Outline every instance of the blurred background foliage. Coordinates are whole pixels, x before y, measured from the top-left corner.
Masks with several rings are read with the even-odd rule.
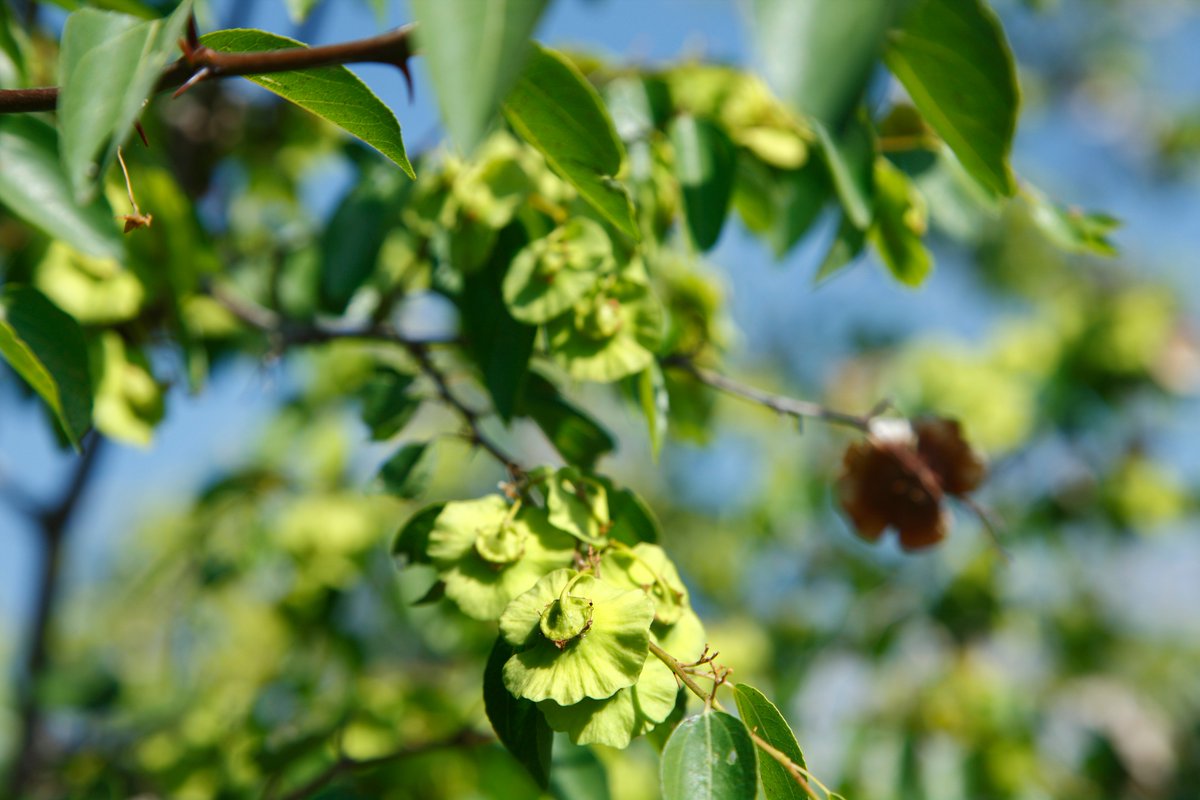
[[[905,413],[956,416],[993,465],[980,501],[994,510],[1007,559],[964,508],[946,545],[918,556],[855,539],[831,498],[847,433],[787,421],[669,374],[673,418],[659,462],[653,462],[636,403],[594,386],[571,391],[621,442],[606,471],[647,498],[723,661],[774,699],[794,727],[813,771],[853,800],[1195,798],[1200,779],[1200,544],[1195,535],[1200,435],[1195,416],[1200,367],[1195,269],[1200,95],[1200,6],[1180,0],[997,2],[1020,62],[1024,106],[1015,162],[1018,174],[1051,194],[1127,220],[1114,236],[1106,218],[1028,198],[999,208],[971,197],[935,153],[896,156],[926,199],[937,270],[918,293],[899,287],[870,257],[814,287],[822,250],[804,243],[779,264],[759,238],[749,195],[703,269],[666,280],[665,305],[695,313],[705,330],[673,330],[678,342],[717,343],[747,383],[859,412],[888,397]],[[49,675],[37,688],[49,712],[58,767],[37,796],[243,798],[300,785],[343,752],[356,759],[411,752],[331,782],[325,797],[537,797],[535,786],[503,750],[491,743],[420,749],[483,720],[478,680],[495,632],[443,603],[418,603],[434,580],[418,566],[395,572],[389,539],[418,505],[386,491],[375,473],[392,448],[368,440],[362,401],[379,355],[371,345],[342,343],[280,355],[278,344],[243,332],[224,308],[199,293],[170,310],[171,287],[226,268],[240,290],[303,319],[328,300],[309,291],[322,258],[343,256],[357,236],[354,217],[422,191],[304,112],[227,84],[204,84],[146,120],[153,148],[129,153],[140,204],[156,214],[129,272],[75,253],[0,216],[0,257],[7,280],[27,279],[86,325],[105,328],[90,354],[100,379],[95,424],[113,439],[154,449],[158,421],[175,413],[208,426],[151,468],[190,475],[181,487],[160,476],[98,484],[122,510],[92,517],[86,503],[75,527],[102,526],[76,554]],[[643,738],[626,751],[556,745],[555,793],[576,798],[605,781],[613,798],[653,798],[657,793],[655,744]],[[439,437],[421,501],[474,497],[495,487],[497,467],[453,437],[450,413],[424,407],[393,443]],[[66,463],[47,441],[17,431],[38,414],[6,379],[0,432],[5,479],[21,484],[27,464],[40,465],[30,491],[50,495]],[[403,324],[441,330],[454,313],[421,292],[431,283],[402,235],[379,242],[378,292],[406,292]],[[597,30],[586,51],[628,46],[614,31],[641,25],[632,0],[562,0],[554,25]],[[338,3],[290,3],[301,39],[320,40]],[[0,545],[10,585],[27,589],[29,568],[13,526]],[[267,14],[265,28],[287,32],[286,19],[243,2],[214,10],[224,27]],[[151,336],[155,311],[185,321],[183,356]],[[693,37],[686,50],[751,63],[755,51]],[[497,435],[537,460],[550,454],[530,426]],[[689,32],[685,3],[660,2],[649,17],[678,25],[672,44]],[[185,464],[207,435],[233,441],[217,464]],[[263,397],[251,422],[222,435],[221,423],[252,395]],[[23,606],[10,604],[3,652],[19,653]],[[12,744],[18,721],[12,698],[0,698],[0,744]],[[39,76],[53,63],[51,37],[25,42]],[[738,15],[724,3],[704,2],[701,26]],[[406,120],[411,152],[439,158]],[[101,471],[125,456],[123,447],[100,454]],[[198,390],[215,412],[186,410]],[[871,90],[881,103],[895,88],[879,80]],[[1111,234],[1122,253],[1101,257]],[[380,3],[385,20],[404,17]]]

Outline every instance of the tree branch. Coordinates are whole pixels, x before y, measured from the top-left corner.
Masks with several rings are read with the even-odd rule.
[[[471,442],[485,450],[504,467],[514,481],[523,480],[525,471],[518,462],[482,431],[480,413],[466,404],[453,393],[444,374],[433,361],[430,350],[433,345],[458,343],[455,337],[417,338],[403,336],[390,327],[380,323],[350,329],[334,328],[318,322],[298,322],[287,320],[276,312],[240,297],[215,283],[210,289],[209,294],[244,324],[264,332],[275,341],[275,349],[282,350],[289,346],[321,343],[339,339],[358,339],[388,342],[404,347],[417,363],[422,373],[432,381],[440,399],[460,417],[468,429]]]
[[[303,800],[314,795],[343,774],[371,769],[396,763],[406,759],[439,750],[461,747],[472,747],[493,742],[492,738],[478,733],[470,729],[466,729],[444,740],[408,746],[387,755],[366,759],[353,759],[343,754],[324,770],[302,785],[282,796],[279,800]]]
[[[403,72],[411,98],[413,88],[407,60],[414,54],[412,25],[407,25],[380,35],[326,46],[293,48],[258,52],[219,52],[203,46],[197,47],[184,43],[185,56],[175,61],[164,70],[156,86],[156,92],[173,90],[197,80],[274,73],[353,63],[380,63],[395,66]],[[0,114],[51,111],[56,108],[60,91],[58,86],[37,88],[0,90]]]
[[[19,678],[18,693],[19,734],[8,782],[7,796],[19,798],[37,773],[41,758],[39,747],[43,718],[36,691],[38,682],[49,666],[48,640],[60,592],[61,565],[67,530],[81,498],[93,475],[104,439],[97,434],[92,434],[58,501],[36,516],[43,552],[37,585],[33,619],[24,674]]]
[[[867,432],[872,419],[888,408],[888,402],[881,403],[865,415],[856,415],[830,409],[818,403],[790,398],[770,393],[745,385],[716,372],[699,366],[686,357],[674,356],[662,359],[662,365],[687,372],[700,382],[716,390],[761,405],[778,413],[799,419],[810,418]]]

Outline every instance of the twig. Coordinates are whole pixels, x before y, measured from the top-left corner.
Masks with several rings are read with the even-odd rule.
[[[680,369],[687,372],[700,382],[714,389],[766,407],[778,413],[800,419],[811,418],[868,432],[871,420],[888,407],[886,403],[880,404],[865,415],[856,415],[830,409],[818,403],[790,398],[770,393],[742,384],[716,372],[699,366],[686,357],[669,357],[662,360],[662,366]]]
[[[654,642],[650,640],[649,647],[650,652],[667,666],[689,690],[705,702],[706,708],[711,708],[728,713],[715,697],[716,684],[711,692],[705,691],[692,677],[685,666]],[[748,733],[756,746],[783,766],[796,783],[814,800],[820,800],[820,795],[813,789],[806,776],[807,771],[788,756],[765,740],[753,730],[747,727]]]
[[[32,627],[30,631],[26,666],[18,684],[19,734],[5,796],[20,797],[40,767],[39,740],[42,732],[43,710],[37,698],[37,683],[48,667],[48,639],[60,591],[59,583],[63,551],[68,527],[94,471],[104,439],[97,434],[93,434],[57,502],[37,515],[42,550],[42,562],[37,584]]]
[[[442,402],[456,412],[466,425],[470,441],[485,450],[503,466],[514,481],[523,481],[526,472],[520,464],[483,432],[480,420],[482,415],[460,400],[451,390],[445,376],[432,359],[429,348],[434,345],[458,343],[455,337],[420,338],[408,337],[381,323],[350,329],[333,328],[317,322],[296,322],[288,320],[272,310],[242,298],[215,283],[210,289],[210,295],[242,322],[265,333],[276,340],[275,346],[278,351],[289,346],[327,342],[338,339],[357,339],[390,342],[404,347],[417,363],[422,372],[431,380]]]
[[[314,795],[340,776],[347,773],[361,771],[388,765],[413,757],[439,750],[461,747],[473,747],[493,742],[492,738],[469,729],[464,730],[444,740],[423,743],[408,746],[389,754],[367,759],[353,759],[343,754],[324,770],[302,785],[282,796],[279,800],[303,800]]]
[[[381,63],[395,66],[403,73],[411,97],[413,89],[408,60],[415,52],[413,45],[413,25],[407,25],[377,36],[317,47],[301,47],[258,52],[219,52],[203,46],[195,47],[184,39],[185,56],[169,65],[161,75],[156,86],[156,92],[173,90],[188,83],[204,79],[266,74],[353,63]],[[60,91],[58,86],[37,88],[0,90],[0,114],[51,111],[56,107]]]

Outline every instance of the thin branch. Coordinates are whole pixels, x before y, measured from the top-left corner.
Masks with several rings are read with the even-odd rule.
[[[649,651],[669,668],[689,690],[705,702],[707,708],[711,708],[728,713],[714,695],[716,685],[712,692],[708,692],[693,679],[686,666],[673,657],[654,641],[649,642]],[[757,747],[780,763],[798,785],[814,800],[820,800],[820,796],[813,788],[806,777],[807,771],[784,753],[772,745],[747,726],[747,731]]]
[[[43,711],[37,699],[37,684],[47,669],[49,662],[48,640],[60,592],[61,567],[67,530],[83,494],[95,472],[95,467],[104,439],[95,433],[87,444],[57,502],[37,515],[40,539],[43,551],[41,568],[38,577],[32,626],[30,631],[26,666],[18,685],[19,727],[18,742],[5,796],[20,797],[37,773],[41,762],[39,747],[43,724]]]
[[[689,359],[682,357],[667,357],[660,362],[666,367],[677,368],[689,373],[698,381],[714,389],[763,406],[778,413],[799,419],[810,418],[848,427],[868,433],[871,420],[888,407],[886,403],[881,404],[865,415],[856,415],[830,409],[818,403],[795,399],[770,393],[742,384],[716,372],[699,366]]]
[[[182,42],[186,55],[166,67],[156,86],[156,92],[170,91],[189,83],[205,79],[266,74],[354,63],[380,63],[395,66],[403,73],[411,98],[412,82],[407,60],[415,53],[413,42],[413,25],[407,25],[376,36],[326,46],[293,48],[256,52],[219,52],[203,46],[195,47],[186,40]],[[51,111],[57,107],[59,87],[38,88],[0,90],[0,114]]]
[[[273,346],[280,350],[292,346],[324,343],[336,340],[360,340],[388,342],[407,347],[425,347],[434,345],[453,344],[458,341],[456,337],[415,337],[404,335],[384,323],[375,323],[363,326],[341,327],[318,321],[302,321],[288,320],[272,310],[241,297],[224,286],[214,283],[208,288],[208,294],[243,324],[267,334],[273,339]]]
[[[389,754],[367,759],[353,759],[343,754],[324,770],[302,785],[282,796],[279,800],[302,800],[313,796],[340,776],[349,773],[367,770],[392,764],[414,757],[435,751],[460,747],[472,747],[490,743],[494,741],[491,737],[480,734],[470,729],[466,729],[444,740],[423,743],[408,746]]]
[[[483,431],[481,423],[482,414],[465,403],[453,393],[444,374],[432,360],[430,346],[458,343],[454,337],[418,338],[404,336],[382,323],[349,329],[335,328],[316,322],[298,322],[287,320],[274,311],[242,298],[215,283],[210,290],[210,295],[242,322],[265,333],[275,341],[275,348],[280,351],[289,346],[328,342],[337,339],[356,339],[388,342],[403,346],[417,363],[420,369],[432,382],[442,402],[457,413],[467,427],[469,440],[486,451],[504,467],[515,482],[523,480],[526,470]]]

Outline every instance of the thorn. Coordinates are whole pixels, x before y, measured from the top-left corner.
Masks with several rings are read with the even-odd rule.
[[[404,78],[407,89],[409,103],[412,104],[415,99],[415,93],[413,80],[407,57],[398,62],[397,66],[400,70]]]
[[[188,17],[186,31],[186,40],[193,50],[200,48],[200,43],[196,18],[194,13],[190,13]]]
[[[193,86],[211,75],[211,69],[207,66],[200,69],[173,93],[172,97],[177,98]]]
[[[144,128],[139,120],[134,122],[135,129],[145,147],[149,148],[149,143],[147,135]]]

